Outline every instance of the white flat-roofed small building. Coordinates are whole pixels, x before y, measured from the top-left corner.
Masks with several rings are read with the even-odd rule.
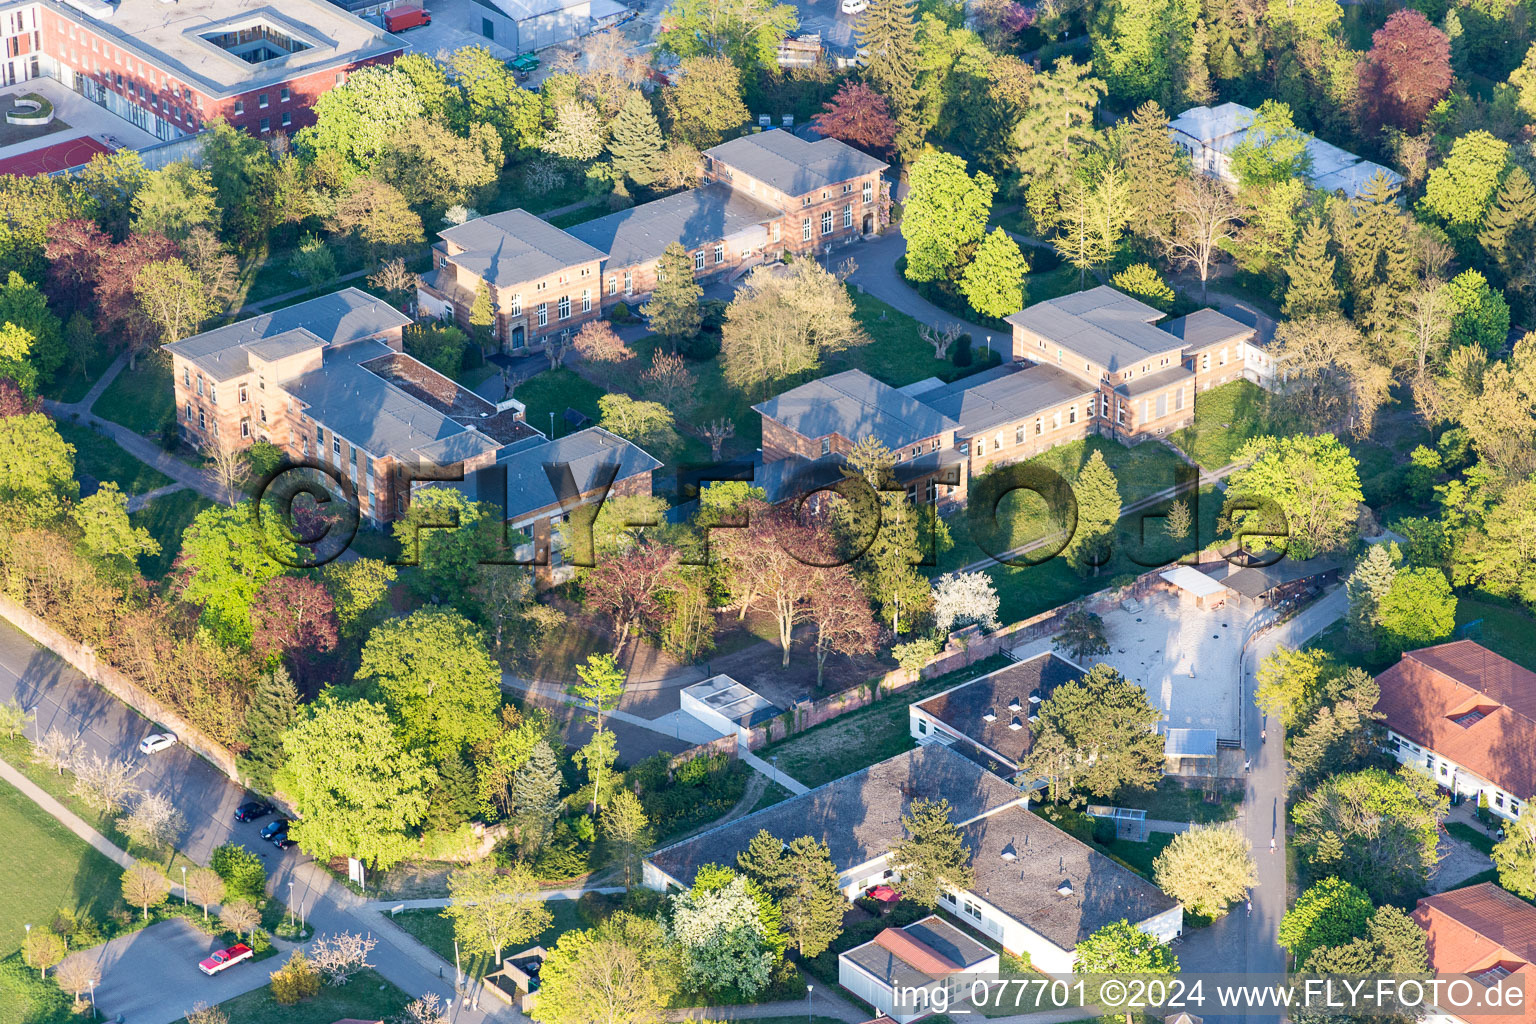
[[[722,735],[737,735],[742,745],[746,745],[751,727],[764,723],[781,713],[781,709],[759,694],[727,675],[720,674],[683,688],[679,697],[681,711],[714,728]]]

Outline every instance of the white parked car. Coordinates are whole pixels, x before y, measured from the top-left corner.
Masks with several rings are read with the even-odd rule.
[[[148,755],[169,748],[178,742],[177,737],[172,733],[167,732],[154,734],[144,737],[139,746],[141,753]]]
[[[860,14],[867,10],[868,4],[868,0],[842,0],[841,5],[841,9],[842,13],[852,15]]]

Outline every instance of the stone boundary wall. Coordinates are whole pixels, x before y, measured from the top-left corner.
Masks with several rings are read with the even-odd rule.
[[[90,646],[66,637],[41,618],[6,596],[0,594],[0,615],[21,631],[71,665],[87,678],[143,716],[175,733],[179,742],[204,758],[238,784],[243,785],[235,757],[230,751],[166,707],[120,671],[100,660]]]

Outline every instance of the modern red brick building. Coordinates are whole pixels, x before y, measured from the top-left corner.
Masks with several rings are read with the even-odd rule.
[[[658,261],[670,243],[679,242],[690,255],[696,280],[735,279],[756,266],[777,261],[786,254],[822,254],[884,228],[888,200],[880,175],[888,165],[835,139],[807,142],[784,130],[771,130],[735,139],[703,153],[705,183],[701,186],[560,230],[519,209],[481,218],[443,231],[434,254],[434,269],[422,278],[417,297],[424,312],[465,322],[480,280],[491,286],[497,310],[496,336],[508,351],[542,347],[550,332],[570,332],[618,302],[641,303],[655,287]]]
[[[246,0],[21,0],[0,5],[0,34],[5,56],[0,66],[0,85],[11,85],[41,76],[51,77],[164,141],[197,133],[209,120],[220,117],[255,134],[291,132],[313,122],[310,106],[319,95],[341,83],[358,67],[392,61],[404,51],[397,41],[377,27],[324,0],[282,0],[281,4]]]

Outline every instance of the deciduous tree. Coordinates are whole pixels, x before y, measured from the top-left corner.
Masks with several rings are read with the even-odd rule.
[[[1022,309],[1024,304],[1024,278],[1030,268],[1017,243],[1000,227],[982,239],[974,256],[962,273],[959,282],[960,290],[974,310],[986,316],[1000,319]]]
[[[842,282],[811,260],[797,260],[783,273],[770,268],[753,269],[730,303],[722,330],[723,373],[729,383],[750,393],[766,394],[772,385],[820,366],[823,357],[862,343],[867,338],[855,315],[853,302]]]
[[[709,55],[725,59],[744,71],[775,68],[777,48],[785,37],[797,28],[799,20],[796,8],[790,4],[776,4],[771,0],[672,0],[664,13],[659,49],[682,59]]]
[[[673,133],[695,149],[704,150],[720,143],[726,134],[739,128],[751,119],[742,97],[741,76],[737,66],[724,57],[694,56],[685,58],[678,67],[678,81],[664,91],[664,103]]]
[[[128,903],[141,909],[144,920],[148,920],[148,909],[165,901],[172,885],[170,881],[158,867],[146,861],[137,861],[122,874],[122,886],[123,896]]]
[[[1362,500],[1357,463],[1347,448],[1329,433],[1319,437],[1257,438],[1246,443],[1235,458],[1249,464],[1230,476],[1221,520],[1235,534],[1240,529],[1245,530],[1245,542],[1262,547],[1287,546],[1292,557],[1304,558],[1343,547],[1356,532],[1359,504]],[[1242,508],[1245,503],[1272,504],[1269,508]],[[1284,522],[1275,521],[1275,510],[1281,514]]]
[[[530,1014],[543,1024],[612,1024],[615,1020],[635,1024],[659,1024],[664,1018],[668,970],[666,941],[658,922],[620,912],[594,928],[565,931],[541,967],[540,997]]]
[[[545,930],[552,920],[552,913],[538,895],[538,883],[528,866],[518,864],[502,871],[486,860],[451,871],[448,877],[450,901],[442,914],[453,922],[455,938],[471,953],[494,953],[497,965],[502,963],[502,950],[509,945],[516,946]]]
[[[826,660],[833,653],[849,656],[875,653],[880,631],[864,594],[851,573],[843,566],[827,569],[811,598],[808,618],[815,631],[815,649],[817,660],[817,688],[821,687]]]
[[[652,835],[649,823],[639,798],[629,789],[619,789],[603,809],[600,821],[602,832],[612,846],[624,868],[626,885],[630,884],[634,869],[638,866],[641,856],[651,843]]]
[[[967,173],[964,161],[957,157],[931,149],[916,160],[909,174],[909,192],[901,224],[902,233],[907,243],[905,276],[910,280],[922,282],[955,278],[983,238],[996,186],[990,175],[980,172],[973,176]]]
[[[1378,128],[1386,124],[1412,134],[1418,130],[1432,107],[1444,97],[1452,81],[1449,39],[1418,10],[1406,9],[1394,12],[1373,36],[1373,45],[1361,67],[1359,92],[1366,126]]]
[[[1435,784],[1422,770],[1407,766],[1394,775],[1377,768],[1331,777],[1293,808],[1296,844],[1317,874],[1335,874],[1365,890],[1374,899],[1385,902],[1408,899],[1422,890],[1437,859],[1439,825],[1447,810],[1448,799],[1436,791]]]
[[[1172,261],[1196,269],[1202,282],[1202,300],[1206,297],[1209,277],[1214,261],[1224,245],[1234,237],[1241,213],[1228,188],[1222,183],[1201,175],[1181,179],[1174,189],[1172,207],[1173,213],[1172,224],[1161,240],[1165,252]]]
[[[675,427],[675,416],[670,406],[657,401],[637,400],[623,393],[605,394],[599,398],[599,426],[629,440],[641,447],[665,456],[681,447],[681,439]]]
[[[1450,231],[1466,234],[1475,232],[1495,194],[1502,173],[1508,161],[1509,144],[1486,131],[1475,130],[1455,140],[1450,153],[1442,164],[1430,171],[1421,203],[1423,208],[1443,222]]]
[[[1297,964],[1305,964],[1314,949],[1341,945],[1365,933],[1375,908],[1366,892],[1339,878],[1330,876],[1316,882],[1298,896],[1294,906],[1282,916],[1278,934],[1279,944],[1293,955]]]
[[[830,101],[823,104],[823,112],[812,116],[812,122],[823,137],[838,139],[856,147],[876,153],[887,153],[894,144],[897,127],[886,98],[867,85],[849,80],[844,82]]]
[[[349,856],[384,869],[396,863],[412,850],[410,830],[421,821],[427,806],[427,792],[436,775],[421,754],[404,749],[383,706],[365,700],[345,701],[325,697],[304,707],[296,723],[283,735],[285,762],[275,781],[282,791],[291,795],[301,816],[289,830],[302,849],[318,857]]]
[[[1223,914],[1229,905],[1246,897],[1250,889],[1258,884],[1257,870],[1248,841],[1236,827],[1229,823],[1209,826],[1197,826],[1174,836],[1173,840],[1154,860],[1154,877],[1158,887],[1196,914],[1209,917]]]

